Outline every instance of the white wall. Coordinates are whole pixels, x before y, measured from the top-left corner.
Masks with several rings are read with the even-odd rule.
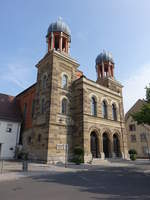
[[[1,143],[0,157],[3,158],[11,159],[14,158],[16,145],[17,145],[19,141],[20,131],[20,123],[13,122],[9,121],[0,120],[0,145]],[[8,132],[8,128],[10,127],[12,128],[11,132]],[[8,126],[9,125],[11,126]]]

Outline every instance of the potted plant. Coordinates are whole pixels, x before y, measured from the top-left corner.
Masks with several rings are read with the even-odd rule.
[[[134,161],[136,160],[137,155],[137,151],[134,149],[130,149],[128,153],[129,153],[130,157],[131,160]]]
[[[74,155],[73,162],[74,162],[78,165],[84,162],[84,158],[82,157],[84,157],[84,153],[83,149],[79,147],[75,147],[74,150]]]

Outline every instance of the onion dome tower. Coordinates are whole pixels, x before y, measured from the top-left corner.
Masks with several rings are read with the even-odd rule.
[[[46,37],[48,45],[48,51],[54,50],[62,52],[69,54],[69,51],[71,39],[71,32],[67,24],[63,21],[61,17],[59,17],[57,21],[53,23],[51,23],[48,29]]]
[[[98,55],[96,59],[96,65],[97,77],[98,79],[109,78],[107,77],[114,79],[114,61],[111,53],[109,52],[107,52],[103,50],[103,52]]]
[[[114,77],[114,61],[111,53],[109,52],[104,51],[98,55],[95,61],[96,63],[97,80],[97,84],[98,83],[103,86],[108,88],[121,94],[122,92],[122,87],[123,87]]]

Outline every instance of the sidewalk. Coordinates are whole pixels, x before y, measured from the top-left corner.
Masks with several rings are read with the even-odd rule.
[[[3,164],[3,168],[1,172],[1,165],[2,163],[0,161],[0,181],[16,180],[25,177],[29,177],[34,176],[45,175],[51,173],[57,173],[74,172],[81,171],[94,170],[95,168],[108,167],[125,167],[123,168],[132,167],[137,168],[138,171],[141,171],[146,173],[150,173],[150,161],[148,160],[137,160],[133,162],[134,161],[120,160],[110,160],[104,162],[102,161],[94,165],[86,164],[76,165],[72,163],[69,163],[66,168],[64,164],[60,164],[52,165],[48,164],[34,163],[30,162],[28,166],[28,172],[23,172],[22,169],[22,162],[12,161],[4,161]]]

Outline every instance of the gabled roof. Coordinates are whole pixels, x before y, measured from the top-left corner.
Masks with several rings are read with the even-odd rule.
[[[21,113],[19,107],[19,105],[15,97],[5,94],[0,93],[0,119],[5,120],[16,122],[20,122],[22,121],[21,117]]]
[[[138,99],[136,102],[129,110],[125,115],[125,121],[128,119],[131,114],[136,112],[140,111],[140,110],[145,103],[146,103],[145,100]]]

